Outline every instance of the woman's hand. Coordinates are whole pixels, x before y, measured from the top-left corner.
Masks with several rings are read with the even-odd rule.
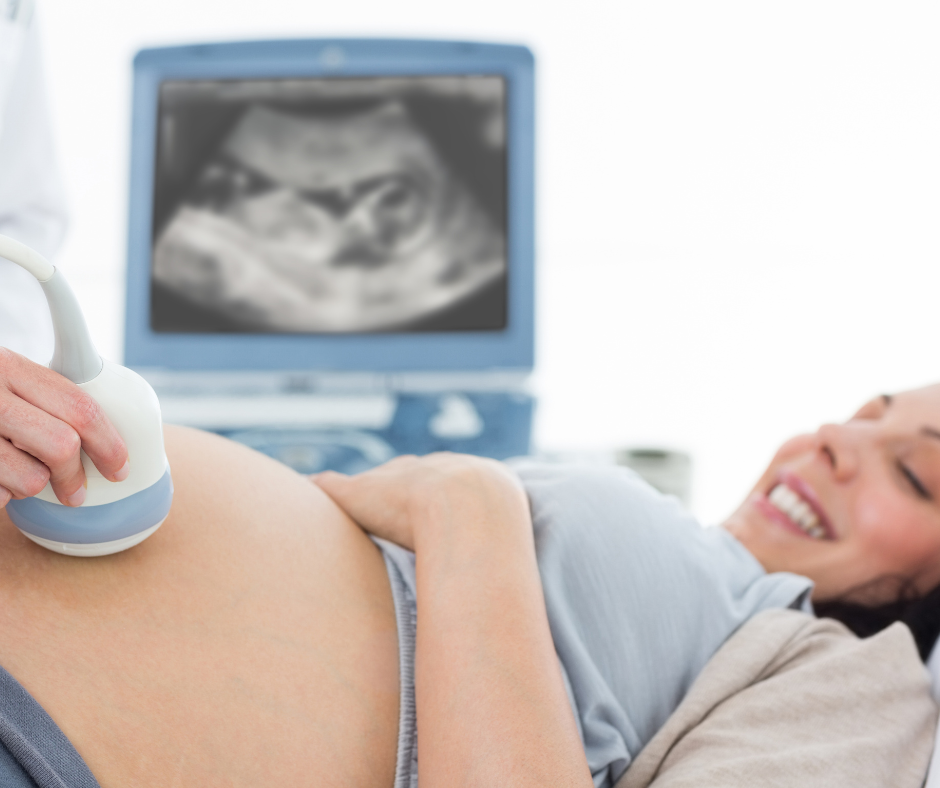
[[[7,349],[0,347],[0,507],[5,506],[11,498],[19,499],[36,495],[50,482],[59,501],[65,505],[78,506],[84,501],[86,480],[80,457],[80,449],[85,452],[105,478],[117,482],[128,476],[127,452],[123,440],[92,397],[66,378]]]
[[[433,525],[443,527],[450,522],[455,511],[481,507],[492,511],[507,505],[516,510],[526,506],[525,495],[517,478],[501,462],[467,455],[439,453],[423,457],[407,456],[398,457],[379,467],[355,476],[349,476],[331,471],[312,476],[312,480],[322,489],[366,531],[414,551],[424,529]]]

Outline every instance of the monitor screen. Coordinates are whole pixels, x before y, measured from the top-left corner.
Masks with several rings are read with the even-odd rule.
[[[534,57],[520,45],[400,39],[296,39],[195,44],[141,50],[134,58],[124,363],[152,375],[252,374],[470,374],[478,377],[527,374],[534,364],[535,148]]]
[[[506,329],[508,279],[506,85],[502,75],[462,74],[370,77],[282,77],[274,79],[167,79],[159,83],[151,231],[149,329],[158,334],[367,334],[403,332],[486,332]]]

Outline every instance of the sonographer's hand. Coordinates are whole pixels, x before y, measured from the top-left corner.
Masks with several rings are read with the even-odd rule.
[[[0,347],[0,507],[4,507],[12,497],[18,499],[37,495],[50,480],[58,500],[65,505],[78,506],[84,501],[86,480],[80,458],[82,448],[104,477],[113,481],[123,481],[129,473],[127,451],[122,438],[94,400],[66,378],[7,349]]]

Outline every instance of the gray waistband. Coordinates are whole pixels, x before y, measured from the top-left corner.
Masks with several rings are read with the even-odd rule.
[[[13,787],[30,786],[42,788],[98,788],[99,784],[77,752],[56,724],[23,687],[8,673],[0,667],[0,785]]]
[[[400,709],[398,745],[394,788],[417,788],[418,775],[416,711],[414,686],[414,663],[416,628],[416,608],[414,558],[413,554],[387,541],[373,537],[374,541],[382,551],[390,582],[395,609],[399,643],[400,687]]]

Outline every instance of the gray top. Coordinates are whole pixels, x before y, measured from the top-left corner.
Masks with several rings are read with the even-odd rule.
[[[811,611],[808,600],[811,583],[806,578],[786,573],[767,574],[746,549],[722,528],[704,528],[671,497],[662,496],[628,469],[522,465],[516,467],[530,498],[538,561],[553,638],[596,787],[612,785],[673,712],[711,656],[740,625],[764,609],[796,607]]]

